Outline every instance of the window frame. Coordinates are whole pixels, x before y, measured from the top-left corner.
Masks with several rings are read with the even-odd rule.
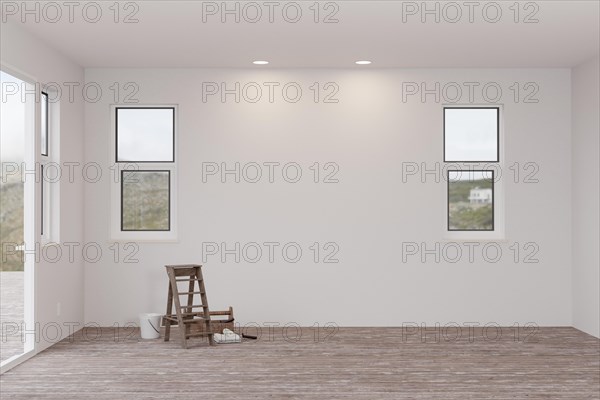
[[[179,106],[175,104],[150,104],[130,105],[110,104],[109,109],[111,122],[109,131],[110,141],[108,160],[112,160],[110,168],[111,172],[110,189],[110,237],[112,241],[121,242],[135,241],[140,242],[178,242],[178,152]],[[173,161],[142,162],[124,161],[117,161],[117,109],[173,109]],[[169,230],[122,230],[122,211],[121,207],[122,173],[124,171],[169,171]]]
[[[446,217],[443,224],[442,235],[446,241],[505,241],[505,208],[506,186],[502,179],[504,163],[504,150],[506,146],[504,127],[505,106],[499,103],[489,104],[471,104],[465,105],[451,103],[442,105],[443,155],[443,163],[442,170],[463,171],[493,171],[493,230],[449,230],[449,179],[447,173],[442,174],[446,184],[444,199]],[[450,108],[467,109],[497,109],[497,161],[447,161],[445,153],[446,142],[445,127],[445,110]]]
[[[171,170],[168,169],[164,170],[152,170],[145,169],[141,170],[121,170],[120,183],[121,188],[120,193],[120,214],[121,232],[169,232],[171,228]],[[153,172],[158,172],[162,173],[166,172],[168,175],[168,218],[168,229],[123,229],[123,210],[124,206],[123,201],[123,187],[125,183],[124,173],[151,173]]]

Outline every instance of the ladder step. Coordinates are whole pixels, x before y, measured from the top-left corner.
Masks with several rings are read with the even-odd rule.
[[[201,322],[205,323],[210,320],[209,319],[205,319],[201,316],[197,315],[194,316],[198,318],[192,319],[184,319],[183,322],[184,324],[199,323]],[[171,322],[178,323],[178,321],[177,316],[173,315],[174,316],[165,316],[164,319],[168,320]],[[184,315],[186,314],[181,314]]]
[[[206,294],[203,292],[197,291],[193,291],[191,292],[178,292],[179,295],[186,294]]]
[[[196,304],[198,305],[184,305],[180,306],[181,309],[190,308],[200,308],[198,307],[208,308],[208,305]]]
[[[179,279],[176,279],[176,281],[201,281],[201,279],[197,278],[183,278]]]

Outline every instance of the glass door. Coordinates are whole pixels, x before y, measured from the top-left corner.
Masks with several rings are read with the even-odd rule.
[[[35,92],[35,85],[22,80],[4,71],[0,71],[1,96],[0,109],[0,156],[1,160],[0,187],[0,240],[1,246],[0,273],[0,365],[4,367],[17,361],[26,354],[34,350],[35,338],[30,332],[34,332],[34,275],[35,257],[31,249],[35,249],[36,211],[36,196],[39,197],[40,185],[35,183],[40,179],[36,161],[37,157],[35,132],[37,115],[40,111],[39,98]]]

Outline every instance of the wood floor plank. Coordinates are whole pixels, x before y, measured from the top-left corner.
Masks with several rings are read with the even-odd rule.
[[[140,340],[137,332],[130,336],[115,333],[114,329],[103,327],[100,337],[94,339],[98,332],[79,332],[70,340],[64,340],[0,377],[0,399],[95,399],[167,399],[172,400],[196,398],[217,399],[443,399],[600,399],[600,340],[572,328],[540,328],[534,336],[516,338],[510,328],[502,328],[502,337],[478,328],[469,333],[465,327],[458,339],[447,331],[436,336],[430,331],[404,330],[400,328],[340,328],[336,334],[325,339],[315,340],[315,329],[304,327],[299,341],[286,338],[283,329],[274,329],[271,337],[265,330],[259,340],[210,347],[205,339],[191,339],[191,349],[183,350],[178,341]]]

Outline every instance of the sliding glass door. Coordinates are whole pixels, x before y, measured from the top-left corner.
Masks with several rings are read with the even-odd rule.
[[[0,187],[0,240],[1,244],[0,275],[0,360],[3,367],[15,361],[34,349],[35,337],[31,332],[35,332],[34,325],[34,279],[35,257],[31,250],[35,249],[36,229],[36,219],[40,217],[38,211],[40,185],[35,183],[41,178],[37,167],[36,133],[36,118],[40,113],[40,97],[36,94],[34,85],[4,71],[0,71],[1,94],[0,113],[0,152],[1,164]]]

